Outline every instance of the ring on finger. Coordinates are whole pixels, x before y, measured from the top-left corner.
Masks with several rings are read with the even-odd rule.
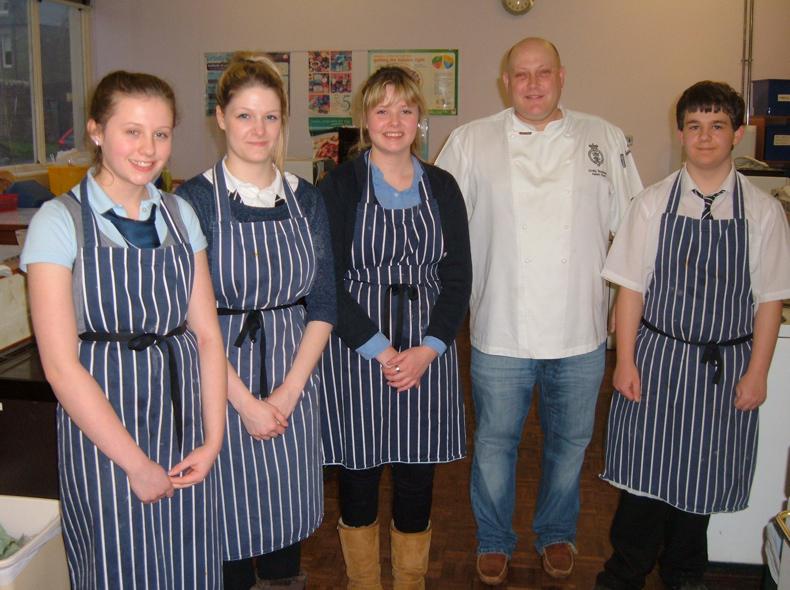
[[[396,373],[400,373],[401,371],[401,369],[399,365],[396,365],[395,367],[395,371]]]

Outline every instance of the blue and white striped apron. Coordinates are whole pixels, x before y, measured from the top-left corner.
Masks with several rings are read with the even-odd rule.
[[[435,463],[452,461],[465,456],[465,423],[455,342],[428,366],[419,386],[400,393],[388,386],[376,359],[368,361],[333,334],[321,362],[323,389],[322,433],[325,464],[340,464],[352,469],[364,469],[387,463]],[[368,164],[365,194],[358,206],[350,267],[344,275],[344,285],[371,319],[400,351],[420,345],[426,333],[432,310],[442,287],[438,274],[438,264],[446,254],[437,202],[432,197],[424,175],[420,181],[421,204],[408,209],[384,209],[375,198],[372,186],[371,170]]]
[[[72,195],[62,197],[75,223],[78,251],[73,273],[74,304],[80,333],[79,360],[105,393],[116,414],[144,453],[167,471],[203,442],[198,351],[195,335],[184,327],[194,274],[194,259],[174,196],[163,193],[161,211],[169,232],[159,248],[118,247],[101,233],[89,204],[87,180],[80,184],[81,202]],[[132,492],[126,474],[94,446],[58,404],[59,467],[63,528],[73,589],[139,588],[181,589],[222,587],[215,480],[213,472],[201,483],[152,504],[143,504]]]
[[[740,179],[736,178],[733,196],[733,219],[703,220],[677,215],[681,194],[681,172],[677,175],[662,219],[655,273],[645,296],[644,317],[638,332],[635,355],[641,378],[642,400],[637,404],[618,394],[613,397],[609,418],[604,478],[633,493],[658,498],[679,509],[701,514],[742,510],[747,504],[754,471],[758,429],[758,411],[741,411],[734,408],[735,386],[747,369],[750,358],[754,311],[748,260],[748,232]]]
[[[219,318],[228,358],[240,378],[254,395],[265,397],[285,380],[300,345],[305,327],[305,308],[300,302],[310,291],[316,275],[316,261],[309,224],[287,182],[284,178],[285,199],[290,215],[285,221],[237,222],[232,214],[224,173],[220,162],[215,165],[213,183],[217,219],[210,256],[211,273],[218,308],[225,311]],[[268,440],[255,440],[247,431],[239,415],[229,402],[227,409],[225,440],[217,462],[220,485],[221,521],[225,532],[223,548],[225,561],[243,559],[271,552],[306,538],[319,526],[323,516],[323,488],[318,397],[319,378],[316,370],[310,378],[282,436]]]

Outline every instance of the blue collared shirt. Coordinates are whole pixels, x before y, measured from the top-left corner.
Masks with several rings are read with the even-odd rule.
[[[34,216],[29,226],[20,260],[20,269],[26,270],[28,264],[40,262],[55,263],[72,269],[76,259],[77,247],[76,232],[72,217],[66,207],[60,200],[67,197],[60,197],[46,202]],[[122,235],[112,223],[101,214],[111,209],[119,216],[128,218],[128,214],[122,206],[114,203],[89,172],[88,177],[88,198],[100,231],[119,247],[128,247]],[[193,209],[183,199],[178,198],[179,211],[193,252],[198,252],[206,248],[207,243]],[[158,205],[157,209],[161,209],[161,195],[158,189],[149,183],[146,187],[149,197],[141,202],[139,220],[145,220],[149,218],[153,205]],[[168,231],[166,222],[161,214],[156,217],[155,224],[159,240],[163,243]],[[81,200],[80,186],[76,186],[71,190]]]

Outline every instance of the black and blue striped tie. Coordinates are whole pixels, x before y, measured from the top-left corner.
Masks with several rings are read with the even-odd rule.
[[[703,195],[700,191],[696,189],[692,189],[692,192],[697,196],[703,199],[704,203],[704,208],[701,217],[702,220],[712,219],[711,207],[716,197],[723,193],[724,189],[712,194],[708,195]]]

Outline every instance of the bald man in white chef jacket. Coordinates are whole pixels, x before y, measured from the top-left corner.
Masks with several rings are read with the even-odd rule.
[[[517,543],[512,521],[515,502],[515,468],[522,429],[530,407],[533,385],[540,385],[539,407],[544,439],[539,495],[533,521],[537,549],[547,574],[559,578],[569,576],[574,566],[576,526],[579,510],[579,477],[585,451],[593,431],[595,407],[604,369],[607,307],[605,282],[600,277],[610,233],[615,232],[631,198],[643,188],[622,131],[600,118],[566,109],[558,103],[566,75],[555,46],[542,38],[525,38],[510,49],[502,79],[513,107],[455,129],[435,163],[454,174],[463,193],[468,211],[474,275],[471,303],[472,382],[477,424],[470,496],[477,524],[477,572],[482,582],[495,586],[506,581],[509,561]]]

